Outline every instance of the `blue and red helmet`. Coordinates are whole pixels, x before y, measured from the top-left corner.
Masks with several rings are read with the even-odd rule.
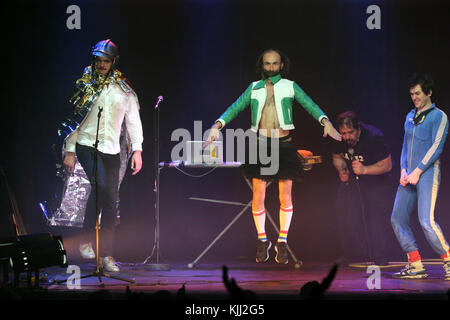
[[[99,42],[93,47],[91,52],[93,56],[98,56],[107,58],[113,61],[113,65],[117,64],[119,56],[119,50],[117,46],[110,40],[112,39],[107,39]]]

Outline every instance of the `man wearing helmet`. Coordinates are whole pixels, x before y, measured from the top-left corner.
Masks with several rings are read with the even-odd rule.
[[[91,242],[96,223],[97,214],[95,209],[97,200],[98,214],[101,213],[100,253],[102,257],[102,264],[107,271],[118,272],[119,270],[112,256],[112,250],[116,220],[119,183],[120,157],[120,138],[123,123],[126,127],[126,132],[131,144],[131,168],[135,176],[142,168],[142,153],[143,132],[139,112],[139,104],[136,94],[121,73],[116,67],[119,56],[118,48],[111,40],[107,39],[99,42],[93,47],[92,54],[93,59],[92,66],[86,67],[82,78],[76,82],[83,81],[90,88],[90,95],[96,97],[89,112],[77,128],[66,138],[64,150],[65,150],[64,167],[69,174],[73,173],[76,161],[79,161],[89,179],[91,186],[91,191],[87,204],[83,227],[83,239],[79,249],[83,258],[92,259],[96,257]],[[97,144],[97,184],[94,174],[95,147]],[[98,188],[98,200],[96,196],[96,184]],[[89,93],[87,89],[85,97]]]

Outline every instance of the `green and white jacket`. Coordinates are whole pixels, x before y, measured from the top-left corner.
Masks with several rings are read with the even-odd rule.
[[[293,81],[282,78],[280,74],[269,78],[274,85],[274,95],[275,105],[280,126],[284,130],[290,130],[294,129],[292,111],[292,105],[294,99],[302,105],[305,110],[319,122],[324,118],[328,118],[316,103]],[[232,120],[250,104],[251,109],[251,130],[257,133],[262,111],[264,107],[266,99],[266,80],[252,82],[245,91],[216,121],[220,121],[223,127]]]

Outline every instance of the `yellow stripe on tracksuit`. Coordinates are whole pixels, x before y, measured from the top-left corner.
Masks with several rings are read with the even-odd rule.
[[[441,245],[445,250],[445,252],[449,252],[449,246],[447,245],[443,235],[440,229],[436,225],[434,217],[435,207],[437,196],[439,184],[439,171],[440,173],[439,164],[439,160],[437,160],[434,164],[434,171],[432,189],[432,193],[430,210],[429,214],[430,220],[430,224],[436,234],[437,238],[438,238]]]
[[[422,161],[422,165],[427,165],[431,158],[434,154],[439,146],[444,135],[445,130],[447,123],[447,116],[444,114],[442,117],[440,125],[435,138],[431,147],[425,155]]]

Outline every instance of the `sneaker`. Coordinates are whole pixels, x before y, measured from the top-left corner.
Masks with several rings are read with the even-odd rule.
[[[445,274],[444,275],[444,279],[446,280],[450,280],[450,261],[446,261],[443,266]]]
[[[96,256],[91,243],[84,243],[86,244],[81,244],[80,243],[79,248],[82,258],[87,259],[95,259],[96,257]]]
[[[285,242],[277,242],[277,244],[275,246],[275,250],[277,254],[276,253],[275,261],[280,264],[287,264],[288,262],[288,258],[287,243]]]
[[[264,241],[258,240],[257,246],[256,257],[256,263],[265,262],[269,259],[269,250],[271,247],[271,242],[267,240],[268,241]]]
[[[422,265],[422,268],[414,266],[411,264],[407,264],[401,271],[393,274],[393,278],[400,279],[422,279],[428,277],[428,275],[426,272],[425,267],[424,269]]]
[[[120,270],[112,256],[109,256],[101,259],[103,267],[106,271],[113,272],[119,272]]]

